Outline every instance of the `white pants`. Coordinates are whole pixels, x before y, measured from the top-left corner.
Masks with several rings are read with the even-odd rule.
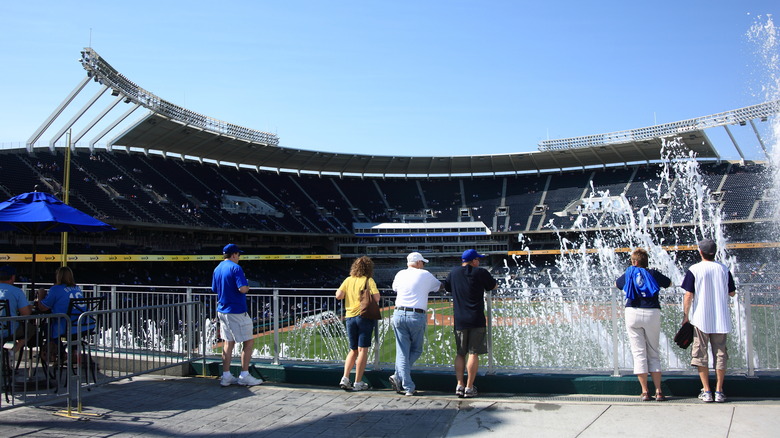
[[[653,309],[625,307],[625,320],[627,332],[633,357],[634,374],[646,374],[650,372],[661,372],[661,366],[659,348],[660,326],[660,309]]]

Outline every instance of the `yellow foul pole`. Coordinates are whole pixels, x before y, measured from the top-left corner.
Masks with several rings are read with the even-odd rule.
[[[71,149],[71,129],[67,133],[67,144],[65,156],[63,180],[63,201],[65,204],[69,204],[70,169]],[[61,232],[61,266],[67,266],[68,240],[68,232]]]

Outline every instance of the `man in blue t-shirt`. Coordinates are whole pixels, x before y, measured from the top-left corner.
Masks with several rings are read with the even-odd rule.
[[[252,330],[252,321],[247,312],[247,302],[246,295],[249,290],[248,282],[242,269],[238,263],[242,252],[236,244],[228,244],[223,249],[224,260],[215,268],[212,281],[212,289],[218,296],[217,315],[220,324],[223,343],[222,357],[223,361],[223,374],[220,382],[221,386],[228,386],[235,383],[246,386],[260,385],[263,381],[250,375],[248,370],[253,349],[254,341]],[[241,354],[241,372],[238,378],[232,375],[230,369],[232,354],[236,342],[243,342],[243,348]]]
[[[31,307],[23,291],[14,285],[16,272],[14,268],[10,265],[0,266],[0,300],[8,300],[8,314],[0,314],[0,317],[26,316],[31,314]],[[34,333],[34,327],[30,321],[19,323],[15,321],[8,323],[8,330],[0,330],[0,341],[4,343],[11,340],[15,340],[15,344],[12,350],[14,353],[19,351],[25,343]]]
[[[478,355],[487,353],[486,334],[486,326],[484,293],[497,288],[498,284],[488,271],[480,267],[480,258],[486,257],[473,249],[468,249],[462,255],[462,266],[452,269],[444,283],[445,288],[448,292],[452,292],[453,300],[454,330],[456,341],[457,351],[454,363],[457,382],[456,391],[456,396],[469,398],[477,396],[477,391],[474,382],[478,371],[479,359]],[[464,368],[468,374],[464,385]]]

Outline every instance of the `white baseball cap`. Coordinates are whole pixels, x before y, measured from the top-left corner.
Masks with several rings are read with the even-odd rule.
[[[418,261],[422,261],[425,263],[429,263],[429,261],[422,256],[419,252],[411,252],[407,257],[407,262],[409,263],[413,263]]]

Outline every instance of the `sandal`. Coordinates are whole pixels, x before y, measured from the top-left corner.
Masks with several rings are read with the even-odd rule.
[[[644,392],[640,395],[640,400],[643,401],[651,401],[654,399],[647,394],[649,393]]]
[[[655,400],[660,402],[669,400],[660,392],[656,392],[655,396]]]

